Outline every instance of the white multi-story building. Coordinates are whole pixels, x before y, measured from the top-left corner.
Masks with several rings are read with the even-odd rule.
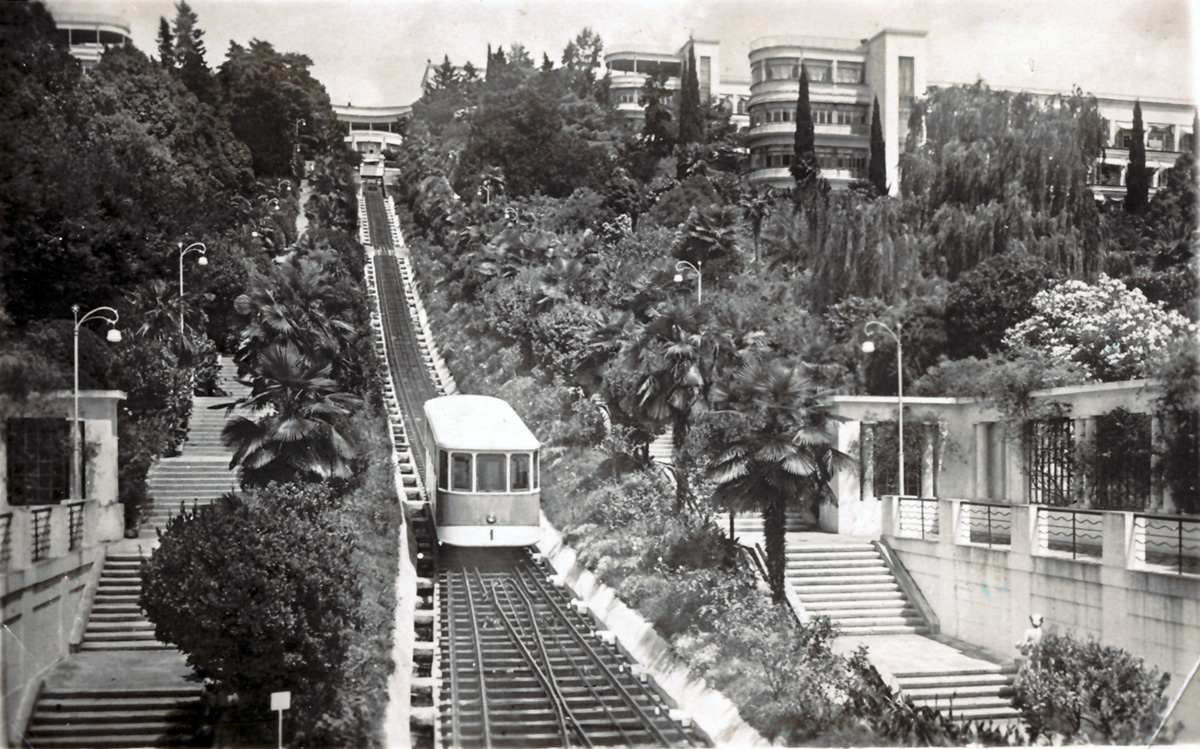
[[[794,184],[789,169],[794,148],[795,114],[802,65],[808,77],[810,107],[814,124],[816,153],[823,174],[835,188],[843,188],[855,180],[865,179],[870,152],[870,131],[873,101],[879,100],[889,185],[897,191],[899,155],[907,136],[907,125],[915,95],[925,90],[925,31],[885,29],[871,38],[860,41],[819,37],[767,37],[753,41],[750,48],[751,81],[749,104],[750,127],[747,136],[752,181],[782,187]]]
[[[345,127],[346,133],[344,140],[352,148],[365,155],[381,155],[385,149],[392,148],[399,149],[403,142],[402,131],[403,127],[402,122],[410,116],[412,107],[408,105],[400,105],[373,107],[353,106],[349,104],[343,106],[333,105],[336,119]]]
[[[605,55],[605,69],[610,78],[610,101],[631,125],[639,125],[644,120],[644,109],[639,103],[640,91],[647,79],[656,74],[666,73],[666,87],[677,95],[690,47],[695,57],[701,100],[718,103],[731,113],[731,121],[740,128],[749,124],[747,109],[750,92],[749,79],[723,76],[720,61],[720,41],[691,39],[675,52],[628,49],[620,49]]]
[[[69,48],[70,53],[87,69],[94,67],[107,47],[130,45],[132,41],[129,21],[122,16],[91,12],[84,6],[65,4],[50,4],[48,8],[55,22],[58,39]]]

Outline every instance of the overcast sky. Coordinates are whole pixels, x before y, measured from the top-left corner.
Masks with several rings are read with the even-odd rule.
[[[230,41],[269,40],[278,50],[304,53],[314,61],[313,74],[325,85],[335,104],[378,105],[411,103],[419,94],[419,84],[427,59],[484,64],[487,46],[523,42],[539,60],[544,50],[557,63],[567,42],[585,25],[599,33],[608,51],[635,46],[674,51],[690,36],[720,40],[723,74],[749,78],[749,43],[760,36],[797,34],[862,39],[886,27],[927,30],[928,78],[931,82],[963,82],[982,78],[993,86],[1064,90],[1076,84],[1091,92],[1196,100],[1196,41],[1191,0],[808,0],[424,0],[190,0],[205,36],[210,66],[219,67]],[[174,18],[174,0],[50,0],[48,6],[120,14],[129,19],[136,46],[155,55],[158,17]]]

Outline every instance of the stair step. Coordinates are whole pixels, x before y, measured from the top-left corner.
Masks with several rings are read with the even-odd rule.
[[[1015,691],[1010,683],[1006,682],[998,685],[993,684],[969,686],[959,685],[946,685],[934,687],[913,688],[901,682],[901,689],[915,701],[919,700],[928,701],[936,699],[944,701],[948,697],[953,696],[962,698],[989,697],[1000,699],[1005,699]]]
[[[879,561],[868,565],[848,565],[843,567],[815,566],[804,566],[793,564],[787,565],[787,572],[789,577],[805,579],[812,578],[847,577],[853,576],[876,575],[891,576],[890,570]]]
[[[80,650],[85,651],[137,651],[173,649],[173,646],[153,640],[147,640],[103,642],[96,642],[85,639],[80,646]]]
[[[832,615],[845,610],[898,608],[908,606],[907,601],[901,593],[897,593],[892,597],[885,598],[874,594],[869,597],[862,597],[856,596],[842,600],[826,601],[806,599],[802,601],[807,609]]]
[[[890,574],[842,574],[822,577],[796,576],[789,574],[788,579],[792,581],[795,587],[837,587],[863,585],[897,585]]]
[[[864,636],[887,635],[916,634],[928,634],[928,627],[923,625],[918,626],[914,625],[905,626],[900,625],[892,626],[839,626],[839,634],[846,636]]]
[[[921,614],[911,607],[901,607],[829,610],[822,610],[806,607],[811,614],[818,615],[825,615],[835,621],[846,620],[847,623],[854,623],[864,619],[897,618],[908,620],[921,620]]]

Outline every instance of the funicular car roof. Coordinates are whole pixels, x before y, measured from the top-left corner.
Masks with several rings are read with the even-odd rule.
[[[424,404],[425,414],[435,442],[443,448],[471,451],[532,451],[540,448],[540,443],[508,403],[502,399],[478,395],[454,395],[430,399]]]

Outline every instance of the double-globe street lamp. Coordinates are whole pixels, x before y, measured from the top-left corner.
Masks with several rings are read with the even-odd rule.
[[[702,303],[702,261],[698,261],[695,265],[685,260],[681,260],[676,263],[675,269],[676,273],[673,280],[677,283],[684,281],[683,271],[690,271],[695,274],[697,282],[697,304]]]
[[[191,252],[198,252],[200,256],[197,262],[198,266],[207,266],[206,249],[204,243],[196,242],[190,245],[185,249],[181,241],[178,245],[180,250],[179,261],[180,330],[181,344],[182,345],[185,333],[184,324],[184,277],[183,273],[185,256]]]
[[[874,327],[889,334],[896,342],[897,368],[898,408],[897,414],[898,432],[898,440],[899,496],[905,496],[905,464],[903,418],[903,359],[901,337],[901,324],[898,320],[895,324],[895,330],[878,321],[869,321],[864,327],[864,331],[869,337]],[[874,352],[875,348],[874,340],[869,339],[862,342],[862,351],[869,354]]]
[[[79,406],[79,331],[83,323],[96,319],[101,319],[109,323],[110,327],[106,335],[107,341],[115,343],[121,341],[121,332],[115,327],[119,319],[119,313],[111,307],[103,306],[93,309],[80,317],[80,305],[76,304],[71,306],[74,316],[74,377],[72,433],[72,498],[84,499],[84,490],[82,468],[82,436],[80,431]]]

